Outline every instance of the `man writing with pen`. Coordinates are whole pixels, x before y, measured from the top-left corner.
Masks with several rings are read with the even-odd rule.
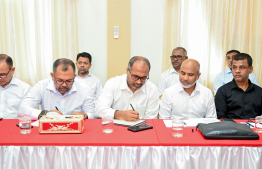
[[[147,58],[139,56],[135,56],[130,59],[128,66],[126,69],[126,74],[109,79],[106,83],[103,89],[101,94],[98,98],[96,105],[95,112],[97,116],[101,117],[105,117],[105,116],[116,119],[130,121],[136,121],[141,118],[146,119],[156,118],[158,113],[159,105],[158,90],[156,86],[151,82],[148,79],[150,68],[150,63]],[[131,104],[134,108],[132,110]]]
[[[73,62],[68,59],[62,58],[55,61],[53,65],[53,72],[50,73],[52,79],[46,79],[38,82],[31,90],[26,96],[23,100],[18,110],[18,116],[22,116],[26,115],[31,117],[33,120],[37,119],[46,114],[50,112],[55,112],[62,115],[82,115],[86,118],[90,119],[95,118],[94,109],[94,97],[91,92],[89,88],[78,83],[74,82],[75,74],[75,66]],[[39,105],[41,105],[42,110],[35,109]]]

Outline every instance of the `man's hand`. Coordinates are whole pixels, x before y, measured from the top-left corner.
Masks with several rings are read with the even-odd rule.
[[[50,112],[55,112],[61,115],[63,115],[63,113],[56,109],[49,111],[46,112],[46,114]]]
[[[83,115],[84,117],[84,119],[88,119],[88,117],[86,113],[82,112],[74,112],[70,115]]]
[[[137,121],[141,118],[139,118],[139,113],[136,111],[131,110],[121,111],[118,110],[116,111],[115,112],[114,118],[116,119],[130,121]]]

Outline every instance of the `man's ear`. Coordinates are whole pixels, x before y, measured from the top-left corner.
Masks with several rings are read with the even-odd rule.
[[[126,68],[127,74],[128,72],[128,68]]]
[[[15,70],[15,67],[12,67],[11,70],[11,74],[14,74]]]
[[[53,74],[53,72],[50,72],[50,75],[53,81],[54,81]]]
[[[198,73],[198,76],[197,81],[200,77],[201,73]]]
[[[250,75],[253,71],[253,67],[252,65],[249,69],[249,73]]]

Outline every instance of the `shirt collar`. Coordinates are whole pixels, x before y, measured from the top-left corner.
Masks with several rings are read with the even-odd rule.
[[[175,73],[178,74],[178,73],[174,68],[172,65],[171,68],[169,70],[169,74]]]
[[[83,79],[88,77],[92,77],[92,76],[89,71],[89,74],[87,76],[83,77],[82,77],[77,74],[76,76]]]
[[[127,74],[123,75],[122,78],[120,88],[122,90],[130,90],[130,91],[132,90],[128,87],[127,82]],[[141,91],[145,93],[146,93],[145,88],[145,86],[147,82],[145,82],[145,84],[135,91],[137,92]]]
[[[53,80],[51,78],[46,88],[49,90],[53,91],[55,93],[60,93],[61,94],[56,88]],[[78,83],[76,82],[74,82],[70,90],[66,93],[63,95],[68,95],[78,90],[77,89],[77,88],[75,83]]]
[[[231,89],[238,88],[236,89],[240,89],[235,82],[234,77],[233,80],[231,82]],[[249,79],[248,80],[249,85],[248,88],[245,90],[247,91],[251,90],[253,87],[253,85]],[[242,89],[241,88],[241,90],[242,90]]]
[[[226,69],[226,73],[228,74],[232,74],[232,70],[228,67]]]
[[[12,78],[10,82],[5,88],[6,88],[11,85],[15,85],[18,86],[18,82],[17,77],[16,79],[13,75]],[[2,87],[2,86],[1,85],[1,87]]]
[[[197,81],[196,84],[196,85],[194,90],[191,95],[194,93],[199,92],[200,92],[200,87]],[[179,92],[186,92],[183,87],[181,83],[179,82],[177,83],[181,84],[179,86],[179,90],[178,88]]]

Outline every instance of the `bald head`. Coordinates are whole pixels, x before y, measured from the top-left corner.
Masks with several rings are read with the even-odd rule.
[[[186,67],[190,67],[195,70],[197,74],[200,72],[200,65],[198,61],[193,59],[188,59],[184,61],[183,62],[181,66],[181,70],[183,66]]]
[[[182,64],[180,70],[179,78],[181,83],[183,87],[188,89],[190,88],[194,89],[196,81],[198,80],[200,75],[202,75],[198,72],[200,71],[200,66],[199,62],[193,59],[186,59]]]

